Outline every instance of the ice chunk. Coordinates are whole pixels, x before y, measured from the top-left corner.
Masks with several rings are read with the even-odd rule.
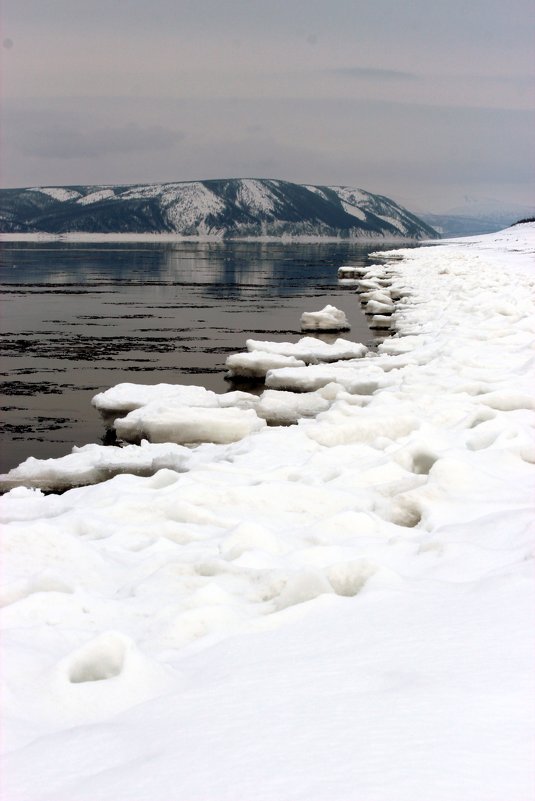
[[[265,421],[259,418],[253,409],[186,407],[154,402],[129,413],[126,417],[117,419],[114,424],[118,435],[123,440],[136,442],[143,438],[155,443],[171,442],[182,444],[187,443],[191,444],[204,442],[223,443],[234,442],[266,426]]]
[[[161,401],[169,399],[175,402],[179,402],[186,406],[197,406],[214,407],[218,406],[218,399],[217,394],[200,386],[168,384],[162,383],[155,385],[145,385],[125,382],[114,386],[109,389],[94,396],[91,403],[102,412],[111,413],[128,412],[141,407],[152,401]]]
[[[284,425],[295,423],[301,418],[312,417],[320,412],[328,409],[332,401],[327,392],[321,391],[304,394],[266,389],[262,394],[256,409],[257,414],[271,424]]]
[[[313,337],[302,337],[297,343],[262,341],[251,339],[246,340],[246,346],[249,352],[260,351],[294,357],[308,364],[313,364],[323,362],[331,362],[362,357],[368,352],[368,348],[363,344],[349,341],[338,337],[335,342],[330,344]]]
[[[329,365],[311,365],[301,368],[285,368],[269,371],[266,377],[266,386],[273,389],[283,389],[298,392],[311,392],[332,383],[340,384],[349,393],[370,394],[374,392],[381,386],[386,386],[389,381],[383,370],[373,364],[373,360],[365,360],[365,362],[359,363],[348,362]]]
[[[345,313],[333,306],[328,304],[322,310],[315,312],[306,312],[301,315],[300,323],[302,331],[342,331],[350,329]]]
[[[394,303],[386,303],[375,300],[371,300],[366,303],[365,309],[367,314],[383,314],[381,315],[391,314],[395,309]]]
[[[365,275],[368,271],[369,267],[363,267],[344,265],[338,268],[338,278],[354,278],[358,276]]]
[[[120,448],[91,444],[81,447],[74,447],[72,453],[60,458],[40,459],[30,457],[6,474],[0,476],[0,490],[5,491],[18,486],[32,487],[47,491],[62,491],[68,488],[98,483],[119,474],[151,475],[163,467],[181,471],[186,470],[191,456],[191,451],[183,446],[171,443],[161,444],[152,444],[143,440],[140,446],[130,445]]]
[[[226,361],[226,365],[229,371],[229,377],[238,376],[244,378],[259,379],[264,378],[268,370],[284,367],[297,367],[304,366],[305,362],[294,357],[258,350],[253,351],[229,355]]]
[[[378,346],[378,349],[381,353],[393,355],[402,354],[413,351],[417,346],[427,344],[430,338],[425,335],[409,335],[407,336],[390,338]]]
[[[372,316],[369,326],[372,329],[390,329],[392,322],[392,317],[387,315],[376,314]]]
[[[320,414],[314,428],[307,428],[307,434],[317,442],[330,447],[350,443],[373,443],[380,438],[384,440],[392,440],[404,437],[419,427],[419,420],[413,415],[407,414],[394,409],[377,411],[369,408],[363,409],[350,405],[343,401],[338,401],[327,412]]]

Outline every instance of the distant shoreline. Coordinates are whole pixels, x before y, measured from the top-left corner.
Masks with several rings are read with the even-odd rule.
[[[97,243],[116,242],[156,242],[187,242],[210,243],[245,242],[259,242],[288,244],[301,243],[317,244],[328,243],[350,244],[357,243],[417,243],[421,244],[436,241],[432,240],[398,237],[339,237],[295,235],[271,236],[230,237],[212,236],[186,236],[170,233],[89,233],[75,232],[58,234],[42,232],[38,233],[0,233],[0,242],[93,242]]]

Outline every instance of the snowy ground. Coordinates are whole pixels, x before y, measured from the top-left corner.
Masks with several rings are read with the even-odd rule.
[[[147,477],[126,474],[57,496],[17,487],[2,498],[3,542],[3,797],[8,801],[483,801],[526,801],[534,797],[535,698],[533,537],[535,460],[532,376],[535,333],[533,261],[535,225],[524,225],[481,238],[393,253],[391,261],[370,270],[360,291],[397,298],[393,320],[399,334],[383,343],[380,354],[330,363],[270,369],[267,384],[301,391],[314,388],[323,411],[290,427],[260,427],[232,444],[143,446],[155,473]],[[123,409],[131,414],[154,403],[142,397]],[[89,449],[76,468],[102,456]],[[238,392],[235,409],[251,412]],[[202,413],[223,412],[217,400]],[[173,466],[157,470],[159,458]]]

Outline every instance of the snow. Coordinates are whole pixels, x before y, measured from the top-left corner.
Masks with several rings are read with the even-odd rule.
[[[88,205],[102,201],[110,198],[115,197],[115,193],[113,189],[109,188],[102,188],[89,194],[79,198],[77,201],[78,204],[83,205]]]
[[[159,419],[174,431],[165,414],[187,414],[212,431],[225,429],[218,413],[235,412],[234,426],[265,404],[309,416],[288,427],[262,426],[229,444],[127,446],[119,460],[138,462],[132,447],[157,469],[152,476],[125,474],[55,496],[19,486],[2,497],[3,581],[3,796],[10,801],[163,801],[170,798],[209,801],[304,799],[311,801],[523,801],[534,796],[535,711],[533,534],[535,462],[532,372],[535,331],[533,262],[535,225],[522,225],[494,235],[397,252],[369,271],[376,290],[395,296],[395,336],[384,341],[377,355],[268,371],[267,383],[283,374],[301,390],[325,381],[321,389],[298,395],[269,389],[256,401],[244,393],[229,393],[228,407],[214,392],[122,385],[98,396],[99,409],[136,415],[160,404]],[[100,451],[86,451],[83,463],[98,465]]]
[[[401,231],[403,234],[403,221],[390,215],[380,214],[377,213],[375,216],[387,223],[399,231],[401,227]]]
[[[50,197],[58,201],[63,202],[79,198],[81,197],[80,192],[62,187],[41,187],[29,190],[30,191],[37,191]]]
[[[350,215],[360,220],[365,220],[366,216],[365,212],[350,203],[342,202],[342,206],[345,212]]]
[[[200,224],[207,216],[221,212],[224,208],[224,202],[213,192],[200,181],[171,184],[144,185],[130,188],[119,196],[124,199],[149,198],[159,197],[166,214],[169,225],[173,231],[183,234],[196,227],[198,236],[213,234],[217,236],[218,232],[207,228]]]
[[[350,327],[344,312],[329,304],[327,304],[323,309],[316,312],[304,312],[301,316],[300,321],[302,331],[336,331],[349,330]]]
[[[248,212],[259,213],[263,215],[273,215],[275,208],[274,199],[272,194],[262,181],[251,179],[243,179],[238,182],[239,186],[237,196],[237,204],[243,206]]]

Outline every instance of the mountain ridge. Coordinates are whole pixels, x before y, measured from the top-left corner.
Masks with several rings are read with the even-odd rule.
[[[110,184],[32,187],[0,190],[0,233],[122,233],[173,234],[186,237],[244,238],[271,237],[336,237],[352,239],[426,239],[439,237],[433,228],[411,212],[386,196],[347,186],[298,184],[278,179],[239,178],[145,184]]]

